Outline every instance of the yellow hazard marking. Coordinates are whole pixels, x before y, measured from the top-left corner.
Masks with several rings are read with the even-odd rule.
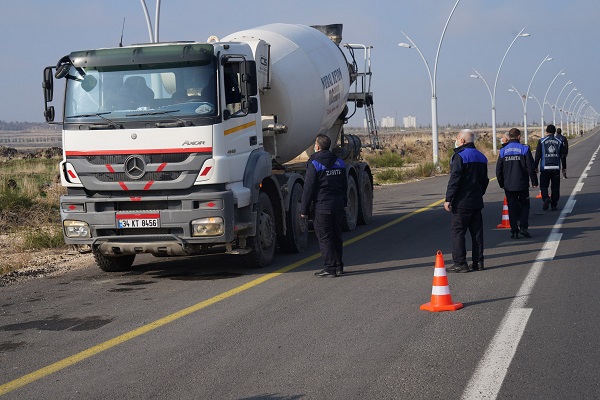
[[[224,134],[225,136],[230,134],[256,125],[256,121],[252,121],[226,130],[225,129]]]

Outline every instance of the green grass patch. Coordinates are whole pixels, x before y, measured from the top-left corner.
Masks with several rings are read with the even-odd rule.
[[[22,246],[22,250],[37,250],[60,247],[65,245],[62,231],[59,226],[54,226],[47,229],[31,230],[25,232],[24,238]]]
[[[396,153],[389,151],[384,151],[378,154],[372,154],[365,157],[371,166],[371,167],[378,168],[395,167],[399,168],[404,166],[405,162],[404,158],[400,155]]]

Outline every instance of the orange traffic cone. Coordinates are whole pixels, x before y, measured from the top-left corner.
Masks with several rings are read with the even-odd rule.
[[[420,306],[420,309],[434,312],[445,311],[455,311],[463,307],[463,303],[453,303],[449,289],[447,275],[444,263],[442,252],[438,250],[437,252],[435,264],[431,301]]]
[[[507,201],[506,197],[504,197],[503,207],[502,212],[502,217],[501,224],[497,225],[497,228],[510,228],[509,215]]]

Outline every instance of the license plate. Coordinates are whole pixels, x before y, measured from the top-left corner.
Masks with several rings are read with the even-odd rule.
[[[117,214],[117,229],[142,228],[156,228],[160,227],[160,215],[157,213],[134,213],[130,214]]]

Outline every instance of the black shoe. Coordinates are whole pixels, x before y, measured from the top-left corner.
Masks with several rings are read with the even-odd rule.
[[[511,233],[511,238],[513,239],[517,239],[519,238],[519,234],[518,231],[516,232]]]
[[[476,271],[480,271],[484,270],[484,262],[482,261],[478,262],[474,262],[470,267],[471,270]]]
[[[335,275],[338,277],[343,275],[344,273],[343,267],[342,266],[338,266],[336,269]]]
[[[469,272],[469,268],[467,264],[455,264],[451,267],[446,268],[446,271],[449,272],[455,272],[460,273]]]
[[[551,211],[557,211],[557,206],[552,206],[551,209]]]
[[[336,273],[332,273],[324,269],[325,270],[319,271],[321,272],[316,272],[314,275],[317,277],[336,277]]]
[[[520,232],[520,234],[527,238],[531,238],[531,234],[529,233],[527,229],[521,229]]]
[[[545,199],[543,205],[543,210],[548,210],[548,209],[550,205],[551,200],[549,199]]]

